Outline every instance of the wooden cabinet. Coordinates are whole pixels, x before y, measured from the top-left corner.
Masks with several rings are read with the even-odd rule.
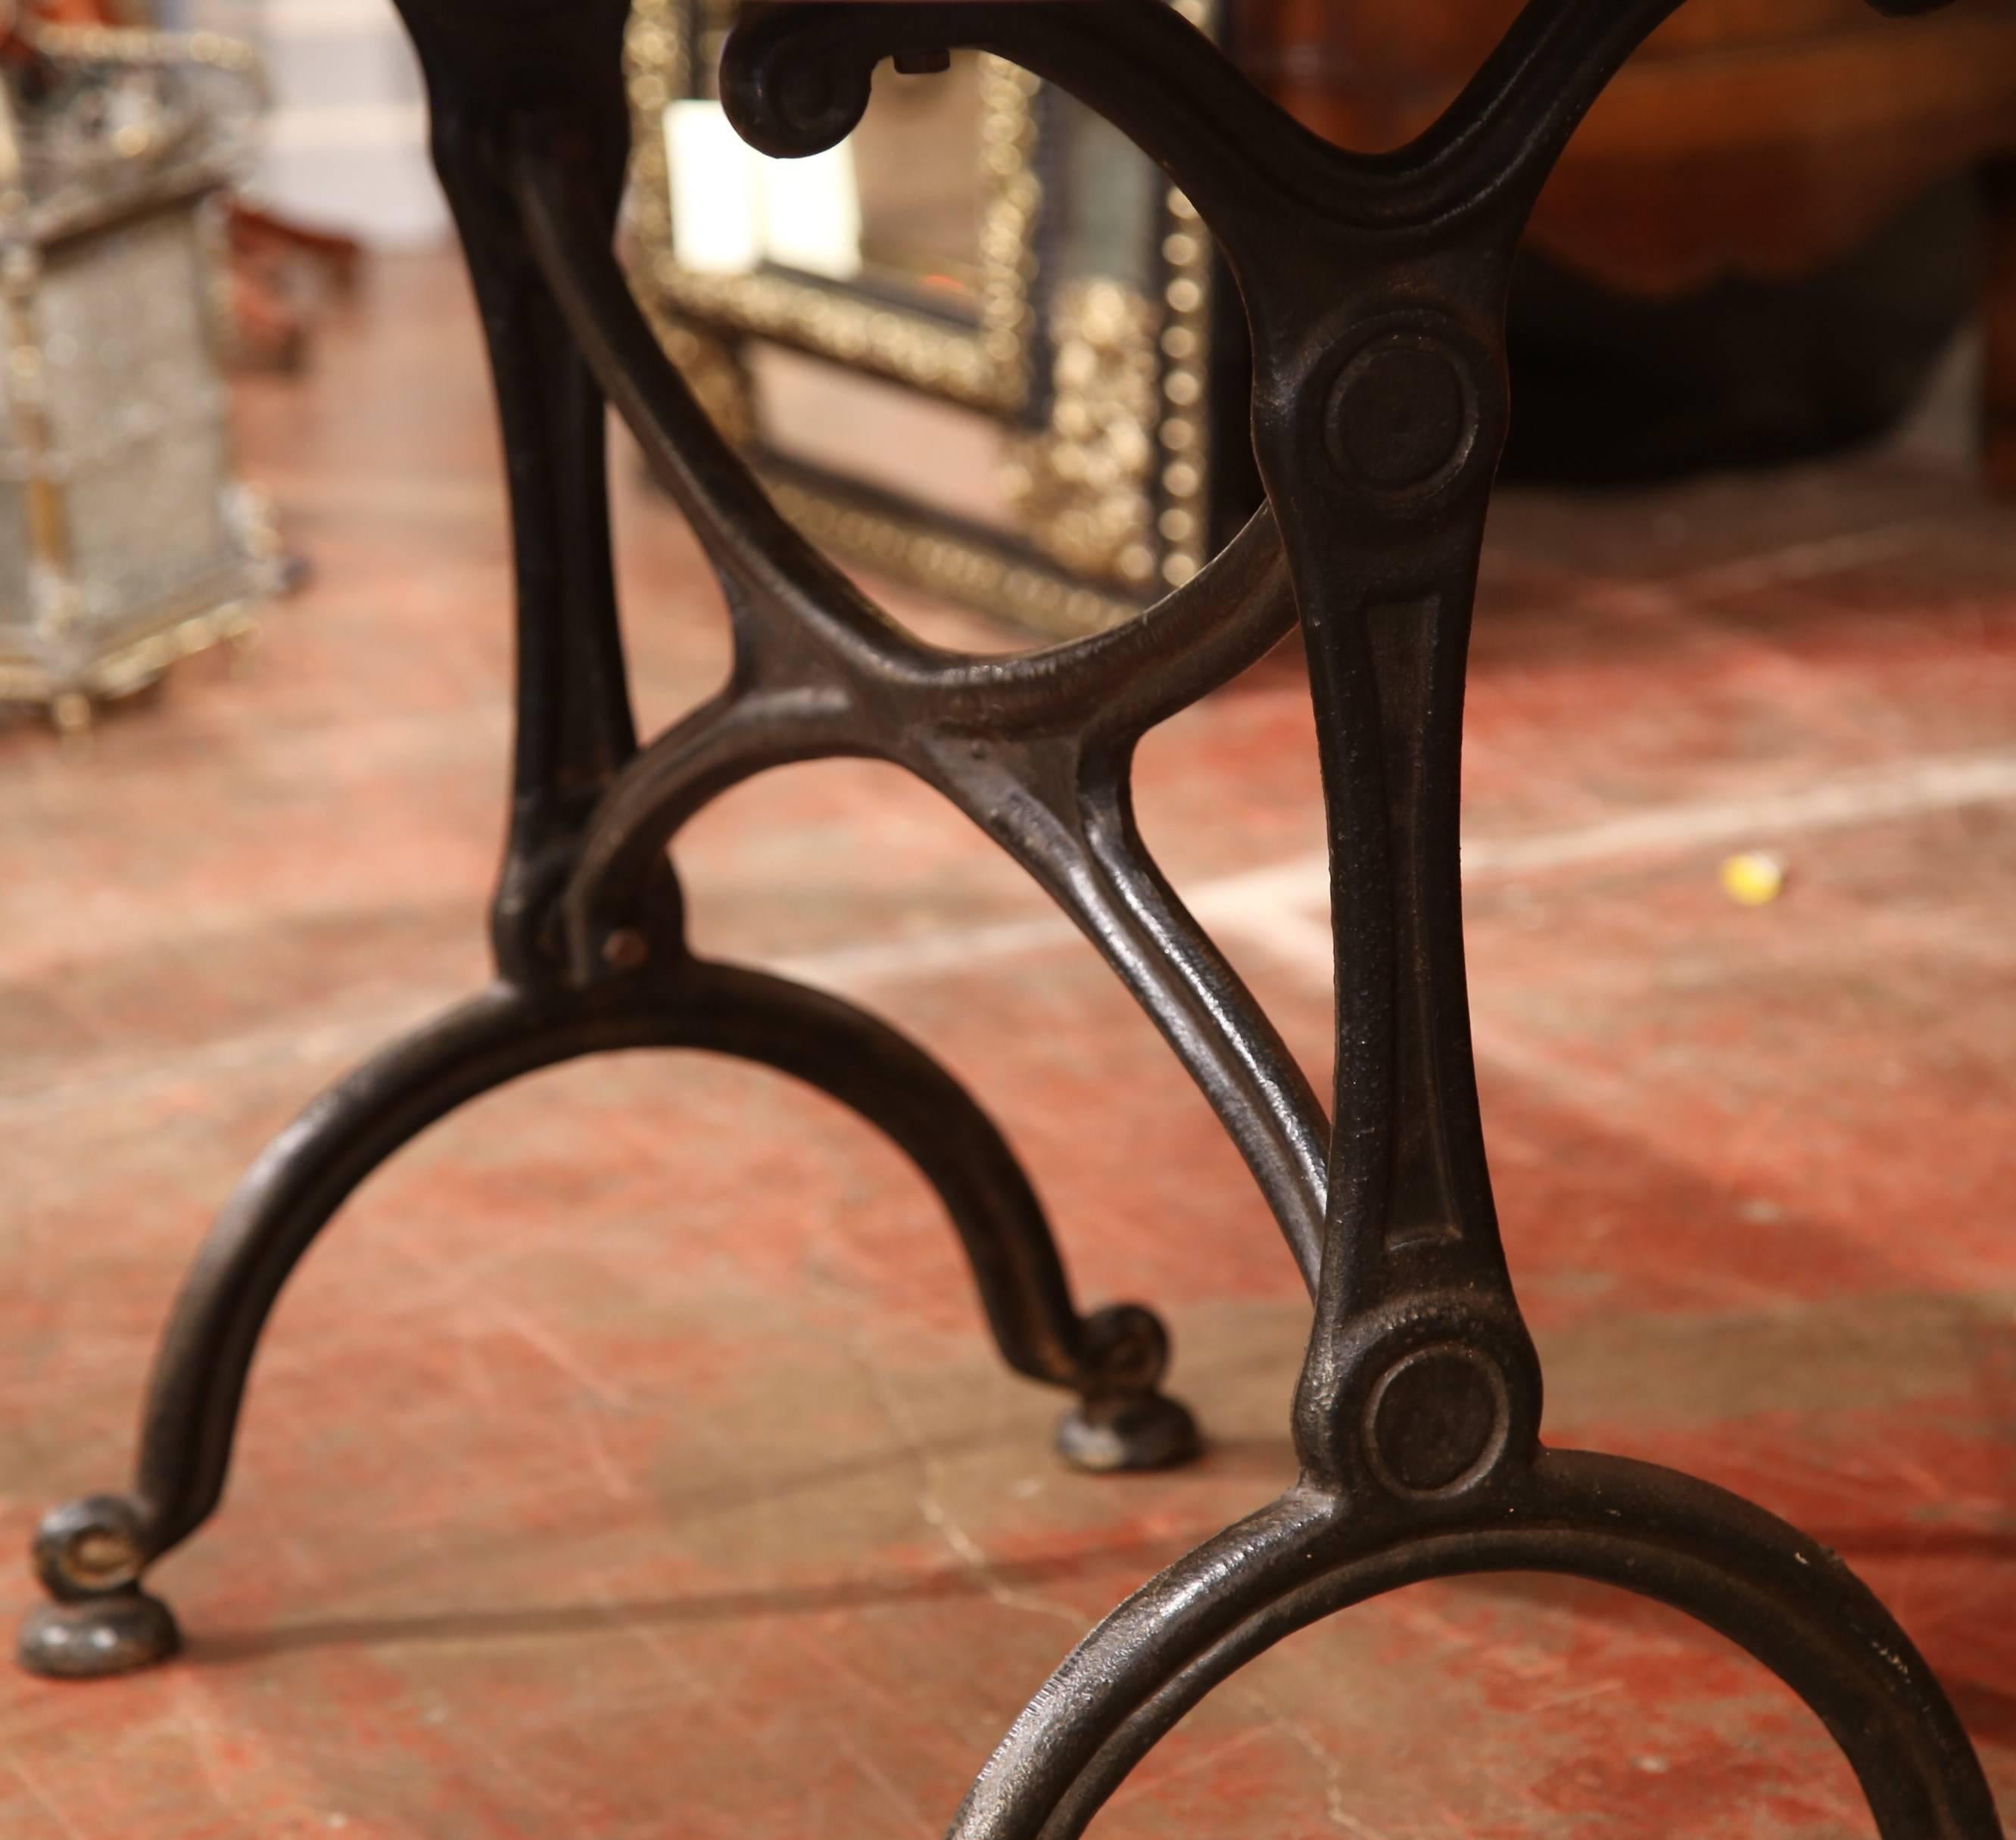
[[[1564,267],[1624,295],[1670,297],[1732,275],[1765,280],[1802,275],[1841,257],[1940,180],[1981,171],[1990,202],[1985,419],[1989,469],[1999,489],[2016,494],[2016,0],[1967,0],[1925,18],[1886,19],[1861,0],[1688,0],[1621,73],[1580,128],[1534,214],[1530,245]],[[1339,6],[1332,0],[1240,0],[1234,11],[1235,51],[1247,70],[1310,126],[1342,143],[1373,149],[1399,145],[1433,120],[1517,16],[1519,0],[1411,0],[1408,5]]]

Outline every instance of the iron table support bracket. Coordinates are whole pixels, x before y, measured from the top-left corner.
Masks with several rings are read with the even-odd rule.
[[[1541,1371],[1505,1266],[1486,1163],[1470,1040],[1457,858],[1463,692],[1478,550],[1508,415],[1503,317],[1511,256],[1532,201],[1577,121],[1619,63],[1679,0],[1535,0],[1442,120],[1405,149],[1374,158],[1330,146],[1293,123],[1157,0],[934,0],[750,6],[727,47],[722,95],[745,138],[782,156],[822,151],[859,120],[877,63],[927,70],[957,47],[992,50],[1069,88],[1125,130],[1191,198],[1237,275],[1253,335],[1255,440],[1269,505],[1214,564],[1127,627],[1017,659],[939,652],[909,636],[786,525],[657,349],[608,248],[621,170],[620,0],[401,0],[430,78],[437,151],[484,306],[509,459],[521,606],[517,812],[495,918],[500,986],[340,1087],[250,1177],[185,1294],[157,1371],[135,1495],[59,1510],[45,1531],[43,1573],[61,1602],[30,1630],[31,1664],[82,1673],[141,1658],[173,1627],[136,1587],[139,1569],[214,1508],[251,1347],[280,1281],[337,1203],[389,1149],[460,1101],[534,1066],[613,1046],[708,1045],[768,1062],[839,1092],[913,1153],[947,1198],[1010,1364],[1082,1392],[1081,1425],[1135,1461],[1178,1454],[1189,1421],[1156,1391],[1165,1346],[1145,1311],[1078,1319],[1028,1183],[984,1116],[923,1053],[834,1001],[689,954],[666,846],[721,791],[784,762],[851,754],[895,762],[936,789],[1024,867],[1095,943],[1194,1076],[1248,1162],[1314,1297],[1313,1323],[1291,1420],[1301,1475],[1288,1493],[1178,1562],[1093,1631],[1017,1720],[952,1822],[958,1840],[1068,1840],[1190,1705],[1282,1636],[1366,1597],[1428,1577],[1528,1568],[1607,1581],[1672,1604],[1741,1644],[1802,1696],[1842,1745],[1887,1840],[1991,1840],[2002,1832],[1978,1759],[1936,1680],[1901,1629],[1836,1557],[1752,1504],[1672,1472],[1543,1445]],[[1155,868],[1132,825],[1129,773],[1142,735],[1259,656],[1298,617],[1309,659],[1327,815],[1336,976],[1336,1069],[1329,1118],[1270,1023]],[[735,636],[734,668],[723,692],[639,751],[631,730],[610,584],[599,418],[604,398],[626,418],[720,576]]]
[[[632,861],[596,908],[606,926],[571,962],[562,897],[579,881],[596,819],[637,753],[613,584],[605,470],[603,394],[554,287],[527,171],[567,175],[571,234],[609,256],[625,153],[619,53],[624,7],[609,0],[560,9],[542,38],[416,0],[409,18],[430,81],[435,157],[466,253],[489,351],[506,458],[517,597],[517,731],[509,836],[491,917],[497,984],[380,1054],[315,1102],[268,1148],[218,1217],[178,1298],[149,1380],[132,1490],[67,1503],[44,1518],[32,1558],[50,1598],[23,1627],[20,1657],[34,1672],[71,1677],[115,1673],[165,1658],[180,1642],[174,1618],[141,1584],[146,1568],[203,1525],[221,1501],[247,1378],[261,1331],[286,1280],[347,1196],[402,1145],[456,1108],[526,1073],[586,1055],[643,1048],[705,1049],[774,1067],[837,1097],[902,1148],[938,1192],[967,1257],[989,1329],[1011,1370],[1078,1396],[1057,1431],[1060,1454],[1091,1472],[1161,1467],[1194,1455],[1198,1435],[1187,1410],[1160,1390],[1170,1350],[1160,1321],[1138,1304],[1078,1311],[1043,1209],[1016,1156],[971,1095],[919,1046],[840,998],[744,969],[698,960],[686,948],[678,881],[661,846]],[[803,711],[780,714],[763,760],[802,756]],[[764,729],[773,712],[758,702],[736,717],[738,735]]]
[[[1336,1061],[1314,1322],[1292,1417],[1301,1478],[1280,1500],[1182,1560],[1109,1616],[1041,1690],[981,1774],[951,1829],[959,1840],[1068,1840],[1183,1713],[1239,1666],[1295,1629],[1373,1594],[1423,1579],[1517,1567],[1618,1583],[1683,1609],[1744,1646],[1806,1699],[1848,1754],[1886,1840],[1988,1840],[2002,1831],[1977,1758],[1938,1683],[1900,1628],[1835,1556],[1754,1506],[1693,1479],[1646,1465],[1543,1446],[1540,1370],[1506,1271],[1485,1161],[1469,1034],[1457,863],[1462,705],[1469,624],[1486,508],[1509,415],[1503,322],[1512,253],[1533,200],[1578,120],[1615,69],[1678,0],[1535,0],[1444,117],[1409,147],[1375,160],[1319,142],[1251,88],[1212,48],[1154,0],[977,5],[766,6],[746,16],[724,62],[722,94],[744,135],[773,155],[815,153],[851,128],[876,62],[969,46],[1000,53],[1070,89],[1123,128],[1190,197],[1237,276],[1252,333],[1255,447],[1292,578],[1309,661],[1328,820],[1335,955]]]

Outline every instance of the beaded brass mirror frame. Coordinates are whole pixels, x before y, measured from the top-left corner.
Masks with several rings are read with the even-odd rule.
[[[402,0],[430,81],[437,149],[483,308],[510,462],[521,642],[516,818],[493,916],[499,982],[344,1084],[279,1141],[227,1210],[175,1310],[151,1389],[134,1491],[72,1504],[45,1522],[36,1557],[52,1598],[23,1631],[23,1659],[47,1673],[109,1673],[167,1653],[175,1629],[140,1575],[215,1508],[251,1352],[280,1284],[347,1193],[398,1144],[478,1092],[567,1056],[622,1048],[697,1045],[754,1058],[825,1086],[908,1148],[945,1195],[1010,1363],[1078,1393],[1064,1448],[1095,1466],[1175,1461],[1190,1448],[1188,1418],[1157,1390],[1166,1349],[1152,1317],[1130,1306],[1079,1317],[1026,1178],[973,1101],[920,1050],[830,997],[689,952],[668,843],[710,798],[772,765],[843,754],[888,760],[924,779],[1023,865],[1094,941],[1200,1083],[1265,1192],[1314,1299],[1313,1324],[1291,1422],[1301,1475],[1288,1492],[1172,1565],[1101,1623],[1029,1702],[952,1820],[959,1840],[1067,1840],[1190,1706],[1283,1636],[1373,1594],[1435,1576],[1532,1569],[1606,1581],[1675,1606],[1742,1645],[1805,1699],[1847,1754],[1885,1840],[1997,1840],[2002,1830],[1978,1759],[1942,1688],[1906,1633],[1836,1555],[1751,1504],[1670,1470],[1542,1443],[1540,1370],[1504,1264],[1484,1151],[1469,1037],[1457,852],[1463,685],[1482,523],[1507,419],[1502,318],[1510,260],[1530,203],[1583,110],[1676,0],[1536,0],[1438,124],[1399,154],[1366,159],[1300,129],[1157,0],[846,0],[751,8],[729,47],[723,97],[743,135],[779,156],[829,146],[859,118],[874,66],[934,69],[950,46],[985,48],[1073,88],[1121,126],[1193,199],[1237,275],[1254,336],[1255,440],[1269,503],[1220,557],[1136,622],[1087,639],[1006,660],[935,651],[891,623],[786,523],[661,353],[610,250],[625,161],[617,69],[621,0]],[[1156,871],[1131,822],[1129,764],[1139,738],[1254,659],[1298,618],[1308,655],[1328,818],[1336,978],[1336,1074],[1328,1116],[1258,1006]],[[634,738],[614,610],[603,474],[604,397],[625,417],[691,521],[723,584],[737,659],[724,691],[639,750]]]

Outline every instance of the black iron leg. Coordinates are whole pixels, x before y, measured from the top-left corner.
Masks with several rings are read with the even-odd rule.
[[[519,0],[520,20],[464,16],[450,0],[412,0],[405,11],[429,81],[436,162],[453,207],[484,322],[508,461],[519,609],[519,718],[513,831],[492,925],[503,974],[535,988],[612,989],[617,1001],[663,1008],[658,1026],[796,1075],[854,1107],[905,1149],[938,1188],[963,1241],[995,1339],[1011,1367],[1081,1396],[1057,1433],[1060,1453],[1080,1468],[1097,1471],[1161,1467],[1195,1454],[1197,1430],[1186,1409],[1158,1393],[1168,1342],[1157,1319],[1137,1306],[1115,1306],[1082,1321],[1072,1307],[1057,1248],[1031,1185],[992,1122],[952,1077],[912,1043],[838,1000],[687,957],[678,891],[659,840],[597,917],[607,924],[589,940],[563,912],[597,823],[637,753],[616,611],[609,541],[603,391],[545,261],[523,192],[535,151],[567,171],[577,234],[608,259],[628,146],[618,51],[628,0],[592,0],[560,9]],[[752,744],[700,763],[701,792],[681,813],[747,772],[802,755],[802,713],[758,707],[740,728]],[[743,610],[717,526],[695,519],[729,588],[731,613]],[[717,702],[689,724],[706,734]]]
[[[522,1073],[603,1045],[595,1030],[574,1018],[546,1017],[520,992],[502,984],[378,1057],[312,1105],[248,1172],[218,1220],[183,1286],[157,1355],[146,1400],[135,1485],[129,1496],[93,1496],[59,1507],[44,1519],[33,1549],[36,1572],[52,1601],[31,1614],[20,1635],[20,1658],[32,1671],[70,1678],[118,1673],[164,1658],[179,1644],[168,1611],[139,1587],[144,1569],[193,1533],[214,1511],[223,1490],[245,1384],[259,1335],[283,1284],[320,1231],[355,1188],[405,1142],[468,1100]]]
[[[133,1491],[74,1500],[48,1515],[34,1543],[34,1567],[51,1599],[23,1626],[20,1655],[34,1672],[73,1677],[111,1674],[162,1659],[178,1644],[173,1616],[141,1587],[146,1568],[197,1529],[220,1502],[249,1369],[267,1317],[289,1274],[350,1193],[401,1145],[460,1105],[521,1075],[585,1055],[623,1049],[692,1048],[745,1058],[800,1078],[848,1105],[905,1151],[942,1198],[969,1261],[990,1329],[1011,1368],[1078,1396],[1057,1434],[1061,1455],[1092,1472],[1163,1467],[1195,1454],[1197,1429],[1185,1407],[1159,1392],[1168,1344],[1159,1321],[1134,1304],[1077,1314],[1053,1238],[1029,1181],[992,1121],[954,1078],[912,1041],[841,1000],[747,970],[695,961],[686,951],[678,885],[661,850],[631,878],[596,949],[571,965],[560,900],[577,872],[590,821],[635,749],[609,556],[603,398],[533,257],[515,192],[520,142],[534,117],[502,110],[492,92],[449,59],[424,4],[412,22],[434,91],[436,158],[462,228],[489,345],[509,467],[517,592],[517,728],[510,833],[491,925],[499,983],[394,1046],[315,1103],[249,1173],[215,1225],[179,1297],[150,1378]],[[560,22],[559,51],[538,63],[538,94],[574,74],[572,117],[536,117],[542,133],[567,149],[590,235],[607,243],[624,154],[614,40],[622,12],[599,1]]]
[[[185,1283],[160,1349],[148,1391],[135,1482],[130,1495],[92,1497],[59,1507],[45,1520],[34,1549],[37,1572],[53,1601],[32,1614],[20,1638],[23,1661],[37,1672],[70,1677],[119,1672],[162,1658],[178,1645],[174,1619],[139,1584],[144,1569],[202,1526],[221,1500],[250,1363],[267,1317],[289,1276],[344,1200],[396,1150],[458,1107],[521,1076],[588,1055],[640,1048],[694,1048],[750,1059],[804,1080],[849,1105],[905,1151],[937,1188],[958,1231],[997,1344],[1015,1371],[1080,1395],[1059,1432],[1063,1454],[1087,1469],[1140,1468],[1178,1461],[1195,1450],[1195,1429],[1186,1410],[1156,1390],[1167,1360],[1167,1339],[1150,1312],[1125,1304],[1079,1317],[1037,1197],[998,1130],[959,1084],[923,1051],[892,1030],[838,1000],[749,971],[697,965],[677,983],[538,995],[503,983],[410,1037],[333,1088],[275,1142],[225,1206]]]
[[[1751,1504],[1674,1472],[1543,1445],[1541,1371],[1507,1272],[1486,1162],[1469,1033],[1458,857],[1463,702],[1470,620],[1486,509],[1509,415],[1503,318],[1514,248],[1532,201],[1579,117],[1616,67],[1679,0],[1535,0],[1445,117],[1410,146],[1372,159],[1320,142],[1277,110],[1160,0],[921,0],[908,5],[841,3],[757,8],[728,44],[722,94],[745,135],[774,155],[814,153],[850,131],[880,59],[920,67],[950,48],[994,51],[1075,91],[1126,130],[1189,195],[1237,278],[1253,334],[1255,448],[1291,573],[1309,661],[1327,807],[1335,954],[1335,1078],[1325,1168],[1287,1196],[1319,1206],[1314,1321],[1291,1420],[1301,1478],[1279,1500],[1190,1554],[1118,1609],[1052,1675],[985,1768],[951,1828],[952,1840],[1073,1840],[1147,1751],[1212,1687],[1286,1634],[1373,1594],[1427,1578],[1521,1568],[1619,1584],[1678,1607],[1745,1647],[1806,1699],[1847,1752],[1885,1840],[1998,1840],[2001,1830],[1978,1761],[1935,1678],[1899,1626],[1835,1556]],[[996,833],[1033,864],[1077,864],[1064,818],[1087,812],[1095,724],[1082,721],[1083,753],[1028,749],[1013,771],[992,762],[1035,818]],[[1304,1141],[1314,1108],[1275,1091],[1283,1147]],[[1132,841],[1115,832],[1103,857],[1123,886],[1142,871]],[[988,709],[989,739],[1013,728],[1012,709]],[[1299,1250],[1297,1208],[1279,1209]]]
[[[1600,1580],[1685,1611],[1744,1647],[1800,1695],[1834,1736],[1856,1771],[1885,1840],[1990,1840],[2000,1834],[1993,1801],[1964,1733],[1929,1669],[1895,1621],[1834,1554],[1751,1505],[1706,1484],[1650,1466],[1576,1453],[1550,1453],[1490,1511],[1411,1528],[1309,1490],[1293,1493],[1188,1555],[1117,1609],[1063,1665],[985,1767],[952,1825],[949,1840],[1074,1840],[1156,1743],[1215,1687],[1288,1635],[1368,1598],[1431,1579],[1508,1571],[1552,1572]],[[1067,1705],[1067,1721],[1046,1710]]]

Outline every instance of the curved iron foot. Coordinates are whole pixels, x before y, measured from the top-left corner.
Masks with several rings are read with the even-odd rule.
[[[1076,1468],[1094,1473],[1150,1471],[1180,1465],[1197,1457],[1202,1443],[1194,1418],[1182,1403],[1158,1390],[1169,1354],[1167,1332],[1154,1314],[1136,1304],[1119,1304],[1096,1310],[1082,1325],[1080,1400],[1059,1421],[1053,1444],[1058,1455]]]
[[[33,1613],[20,1635],[19,1659],[33,1672],[68,1678],[117,1673],[166,1658],[179,1645],[173,1617],[139,1587],[145,1568],[196,1530],[221,1500],[250,1366],[260,1333],[286,1280],[344,1200],[395,1150],[463,1104],[520,1076],[585,1055],[625,1049],[699,1048],[760,1062],[826,1091],[886,1134],[933,1183],[958,1231],[996,1342],[1015,1371],[1081,1396],[1058,1443],[1067,1457],[1091,1470],[1158,1467],[1194,1453],[1197,1434],[1186,1411],[1157,1390],[1168,1359],[1168,1339],[1156,1317],[1138,1306],[1118,1305],[1080,1318],[1039,1202],[997,1128],[949,1073],[902,1035],[839,1000],[752,972],[687,962],[672,979],[541,994],[502,983],[409,1037],[336,1086],[278,1138],[245,1177],[217,1220],[179,1296],[150,1378],[133,1493],[88,1497],[56,1508],[45,1520],[34,1544],[34,1569],[53,1601]]]
[[[1824,1723],[1852,1765],[1885,1840],[2000,1840],[2002,1831],[1979,1763],[1941,1687],[1902,1629],[1838,1557],[1752,1504],[1695,1479],[1639,1462],[1579,1453],[1546,1453],[1467,1508],[1457,1503],[1429,1519],[1302,1486],[1191,1553],[1129,1599],[1086,1639],[1032,1700],[974,1784],[948,1840],[1073,1840],[1154,1745],[1215,1686],[1283,1638],[1355,1603],[1427,1579],[1515,1570],[1554,1572],[1613,1584],[1680,1609],[1748,1650],[1802,1698]]]
[[[53,1678],[92,1678],[128,1672],[166,1659],[181,1647],[180,1633],[167,1606],[139,1589],[139,1579],[147,1558],[141,1523],[131,1504],[122,1497],[99,1495],[65,1504],[45,1517],[33,1544],[34,1569],[53,1601],[37,1608],[25,1620],[19,1637],[18,1657],[29,1671]]]

